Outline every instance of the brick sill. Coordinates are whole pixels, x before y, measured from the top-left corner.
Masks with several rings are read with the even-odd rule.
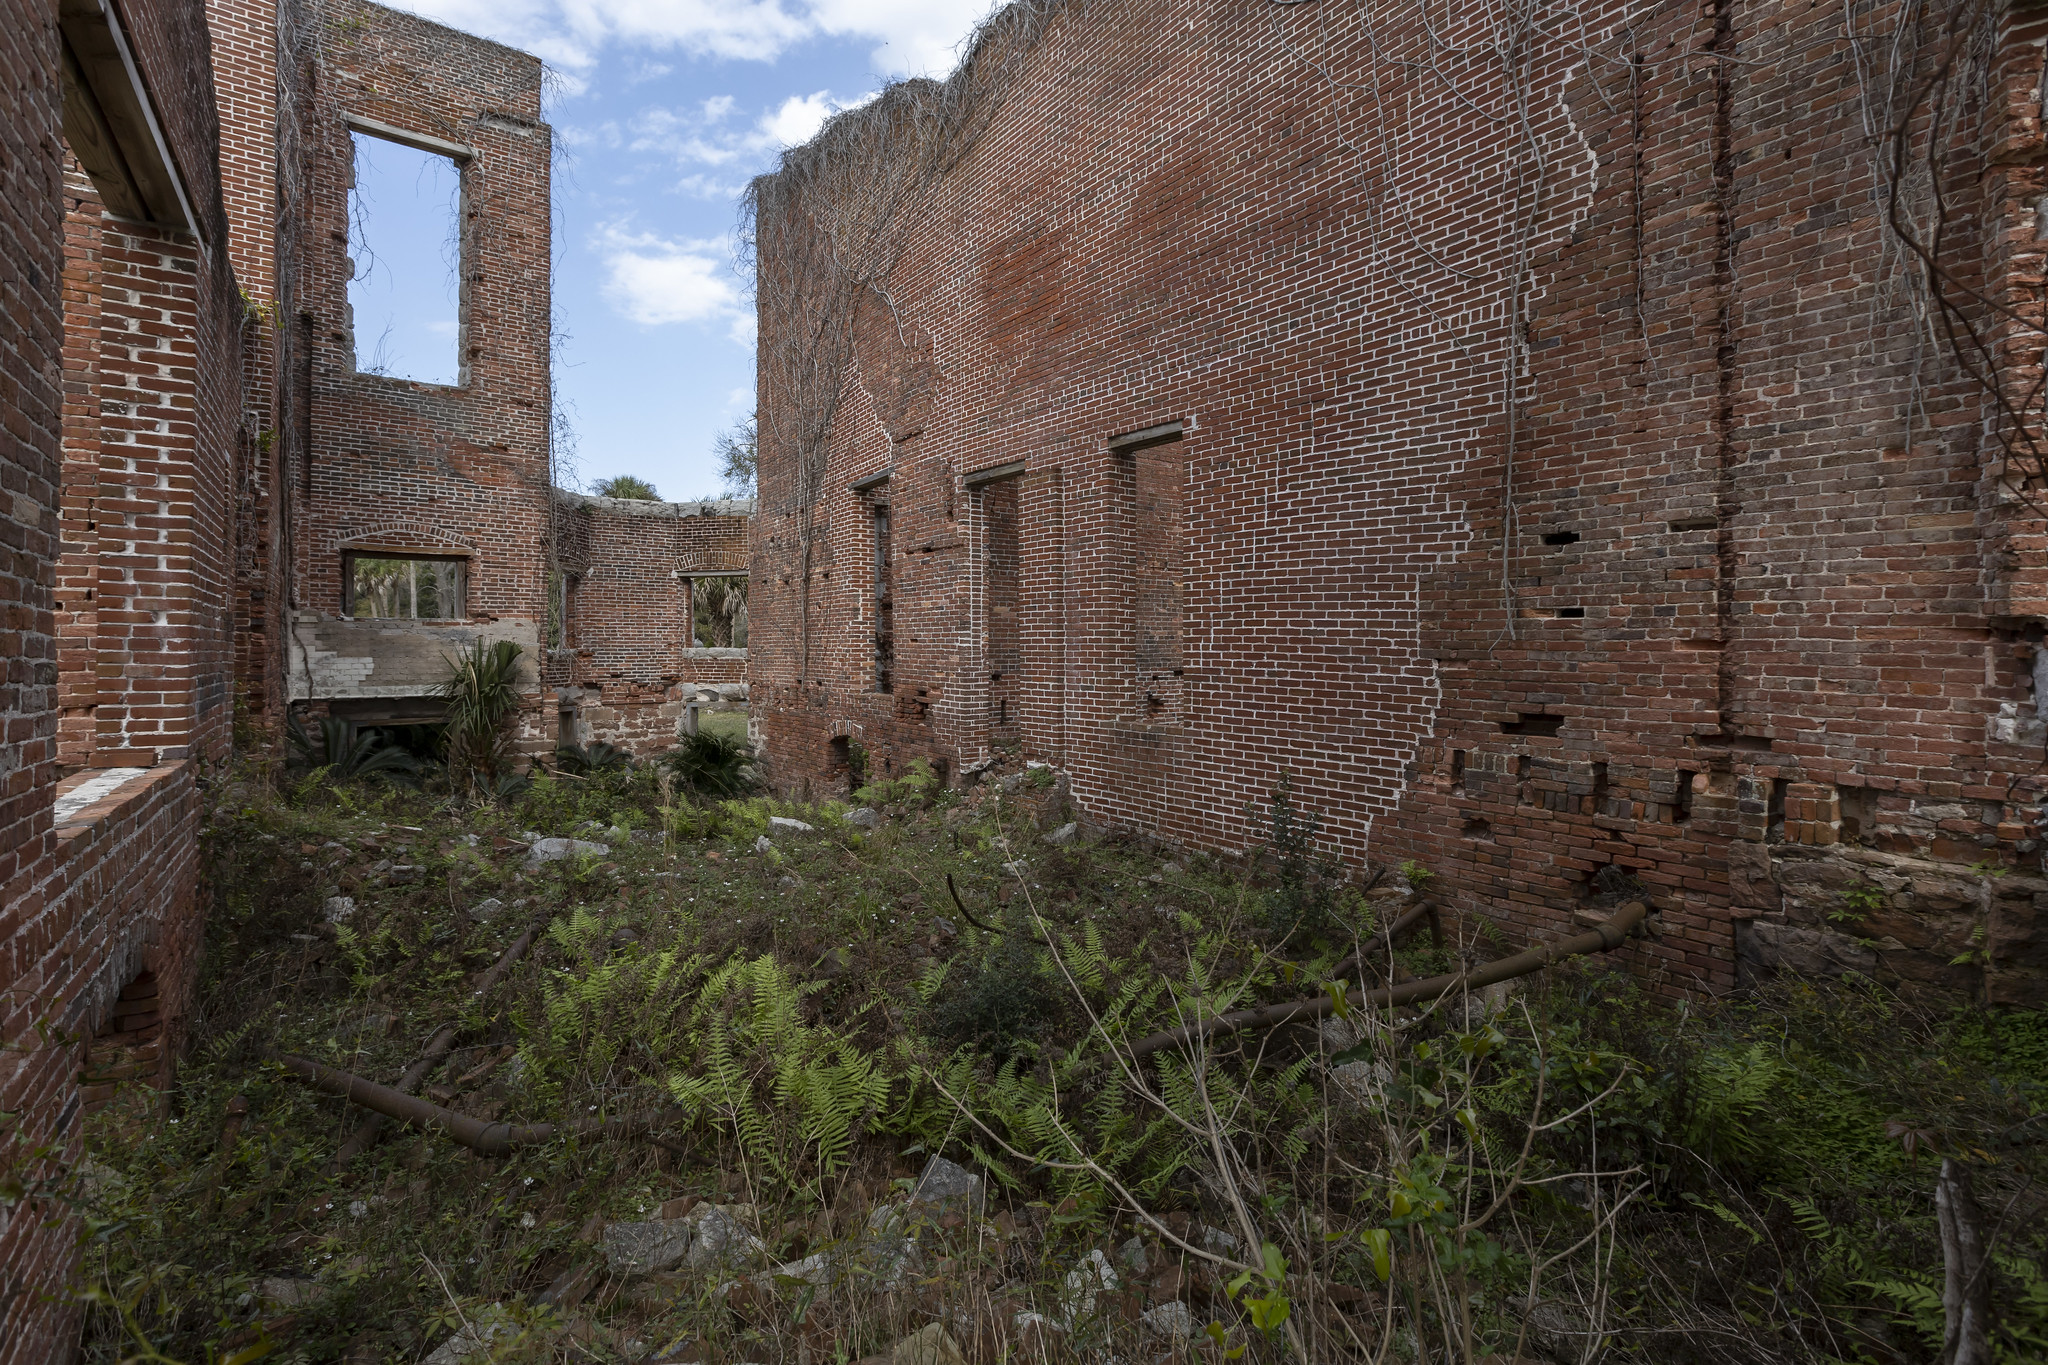
[[[85,804],[70,810],[54,823],[60,860],[67,859],[91,843],[102,828],[130,816],[151,801],[165,785],[183,779],[191,763],[187,759],[139,770]],[[60,800],[91,781],[102,780],[118,770],[96,769],[82,771],[59,782],[56,794]]]

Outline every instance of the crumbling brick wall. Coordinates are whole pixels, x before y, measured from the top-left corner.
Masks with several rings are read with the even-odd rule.
[[[754,707],[780,782],[843,783],[837,738],[854,738],[887,770],[921,754],[960,771],[1001,755],[1020,706],[1019,756],[1056,762],[1094,819],[1200,847],[1255,848],[1258,806],[1284,774],[1349,864],[1423,862],[1442,901],[1527,939],[1565,927],[1609,866],[1649,891],[1660,933],[1631,957],[1682,986],[1727,987],[1740,968],[1856,969],[2034,1001],[2048,986],[2032,909],[2040,881],[2036,643],[2041,638],[2039,522],[2002,485],[1992,392],[1928,346],[1929,290],[1881,209],[1883,101],[1921,98],[1949,10],[1800,11],[1748,1],[1586,10],[1506,44],[1486,10],[1259,8],[1148,0],[1072,1],[1002,14],[946,92],[906,86],[830,130],[757,188],[763,453],[755,543]],[[1969,75],[1997,93],[1946,121],[1949,297],[1966,313],[1971,280],[2035,309],[2040,37],[2014,10]],[[847,335],[832,423],[812,442],[782,297],[828,302]],[[893,687],[876,687],[875,516],[886,504],[892,540]],[[997,666],[1003,594],[1015,592],[1023,676]],[[2013,365],[2038,365],[2039,331],[2005,338]],[[815,267],[803,242],[829,227],[838,266]],[[1909,123],[1908,164],[1926,154],[1926,113]]]
[[[427,696],[438,677],[379,685],[375,642],[363,633],[326,629],[343,611],[343,553],[351,549],[446,554],[468,561],[467,622],[405,625],[397,632],[418,637],[408,654],[454,652],[475,637],[515,639],[529,656],[523,743],[539,748],[547,739],[540,689],[549,506],[550,175],[552,132],[541,120],[539,59],[404,13],[356,0],[316,0],[292,9],[307,33],[287,84],[306,160],[292,171],[301,178],[297,302],[306,328],[308,378],[303,459],[287,475],[301,480],[290,510],[292,646],[286,686],[292,700],[320,703]],[[430,384],[359,372],[346,290],[352,273],[347,205],[354,163],[351,119],[422,140],[420,146],[457,146],[461,179],[460,383]],[[337,653],[362,665],[318,670],[317,660]]]
[[[550,682],[579,742],[603,741],[642,755],[668,749],[689,720],[691,710],[735,710],[746,706],[746,650],[691,645],[689,585],[694,578],[747,574],[750,502],[742,499],[678,503],[593,497],[557,492],[557,554],[564,637],[551,665]]]
[[[99,182],[73,173],[60,62],[59,7],[10,6],[0,27],[6,93],[0,96],[0,217],[7,300],[0,341],[10,379],[0,396],[0,535],[8,668],[0,690],[0,1107],[0,1167],[27,1192],[0,1214],[0,1363],[65,1359],[75,1342],[77,1241],[69,1203],[55,1196],[80,1153],[80,1070],[89,1040],[135,976],[154,974],[166,1048],[181,1038],[195,980],[202,912],[198,875],[198,766],[225,758],[231,741],[229,579],[236,544],[232,507],[242,441],[243,302],[226,252],[204,10],[185,0],[134,0],[116,12],[63,9],[65,33],[95,40],[77,64],[95,82],[91,101],[118,95],[146,108],[161,141],[116,143],[128,169],[156,177],[148,213],[104,214]],[[109,63],[115,22],[135,67]]]

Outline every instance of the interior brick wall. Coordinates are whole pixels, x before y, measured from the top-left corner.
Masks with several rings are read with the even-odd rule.
[[[338,616],[342,609],[342,553],[352,545],[461,554],[469,558],[468,607],[472,623],[517,622],[537,641],[545,614],[545,544],[549,529],[550,176],[552,132],[541,120],[539,58],[401,12],[353,0],[318,0],[305,8],[314,56],[294,77],[305,120],[304,262],[298,283],[310,339],[309,435],[301,494],[292,509],[293,577],[299,611]],[[447,387],[358,372],[346,289],[351,273],[347,212],[354,157],[349,114],[475,149],[461,171],[460,384]],[[537,691],[527,721],[529,743],[541,724]]]
[[[2000,496],[1983,392],[1925,350],[1898,248],[1879,217],[1867,123],[1891,75],[1850,43],[1840,9],[1789,10],[1757,0],[1593,9],[1534,31],[1512,84],[1485,10],[1245,8],[1201,0],[1059,5],[965,152],[889,226],[887,308],[861,306],[819,506],[801,507],[792,453],[765,438],[754,546],[754,706],[777,780],[793,788],[841,781],[832,739],[853,736],[888,768],[921,754],[960,772],[1004,741],[992,714],[973,473],[1020,460],[1024,755],[1060,764],[1094,819],[1194,846],[1243,851],[1263,836],[1247,815],[1286,776],[1348,865],[1424,863],[1444,904],[1522,940],[1563,931],[1610,866],[1649,890],[1660,935],[1628,950],[1633,965],[1683,988],[1726,988],[1742,969],[1858,970],[2021,1001],[2048,990],[2032,904],[2042,892],[2033,660],[2042,617],[2040,529]],[[1962,275],[2039,309],[2040,23],[2016,9],[1991,60],[1995,97],[1962,135],[1947,243]],[[1167,598],[1137,463],[1112,438],[1177,420],[1182,437],[1139,454],[1176,460],[1182,480],[1181,688],[1147,715],[1140,647]],[[896,687],[873,688],[870,515],[883,495],[895,520]],[[1857,806],[1861,832],[1829,846],[1782,812],[1794,786],[1799,811]],[[1857,33],[1928,43],[1942,17],[1880,5]],[[1888,907],[1839,933],[1829,917],[1856,886],[1882,887]],[[1954,900],[1955,878],[1984,862],[2007,870],[1984,904]],[[2024,328],[2009,341],[2018,391],[2040,349]],[[763,437],[789,422],[765,367]],[[819,533],[807,586],[801,560],[807,516]]]
[[[693,576],[744,575],[749,569],[747,526],[751,505],[744,500],[680,503],[602,498],[556,493],[557,563],[569,580],[566,641],[550,660],[549,682],[577,711],[582,740],[601,740],[643,755],[672,748],[688,699],[703,689],[744,683],[746,660],[690,648],[686,582]]]

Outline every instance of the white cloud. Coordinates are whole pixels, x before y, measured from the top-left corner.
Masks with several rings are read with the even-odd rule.
[[[807,38],[822,36],[870,40],[875,71],[889,75],[944,75],[956,63],[958,45],[990,7],[981,0],[415,0],[406,7],[443,22],[533,51],[565,73],[573,94],[608,45],[630,46],[644,63],[648,51],[677,50],[690,55],[768,61]]]
[[[605,262],[604,296],[614,309],[631,321],[648,327],[682,323],[724,323],[738,341],[742,324],[751,329],[752,315],[744,306],[725,259],[725,244],[718,241],[673,241],[648,233],[632,233],[615,224],[601,232],[597,247]]]
[[[760,149],[796,146],[808,141],[832,114],[845,107],[823,90],[809,95],[791,95],[776,109],[761,116],[752,143]]]

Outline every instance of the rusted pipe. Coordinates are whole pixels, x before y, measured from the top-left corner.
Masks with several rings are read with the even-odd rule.
[[[585,1119],[569,1123],[508,1124],[475,1118],[300,1056],[271,1051],[269,1057],[317,1089],[333,1094],[382,1116],[428,1132],[443,1134],[485,1156],[502,1156],[515,1147],[541,1144],[562,1136],[638,1136],[679,1116],[681,1111],[669,1110],[603,1119]]]
[[[1618,908],[1608,920],[1584,933],[1472,969],[1346,995],[1351,1008],[1384,1007],[1434,1000],[1452,992],[1476,990],[1538,971],[1565,958],[1619,948],[1648,915],[1646,903],[1634,900]],[[1149,1036],[1130,1046],[1129,1059],[1136,1062],[1167,1048],[1210,1037],[1320,1019],[1333,1011],[1333,997],[1326,995],[1227,1014]]]
[[[419,1058],[406,1069],[394,1088],[400,1093],[409,1095],[416,1091],[452,1050],[459,1033],[458,1025],[451,1023],[444,1025],[433,1034]],[[526,929],[478,980],[471,997],[480,1001],[505,978],[535,940],[542,923],[537,921]],[[378,1140],[383,1124],[383,1115],[373,1113],[367,1117],[345,1141],[328,1166],[329,1173],[340,1170]]]
[[[1426,900],[1412,907],[1392,922],[1374,933],[1365,947],[1340,961],[1330,969],[1330,977],[1340,980],[1350,971],[1362,965],[1367,955],[1384,946],[1389,950],[1425,917],[1430,919],[1437,946],[1441,947],[1441,934],[1440,923],[1434,903]]]

